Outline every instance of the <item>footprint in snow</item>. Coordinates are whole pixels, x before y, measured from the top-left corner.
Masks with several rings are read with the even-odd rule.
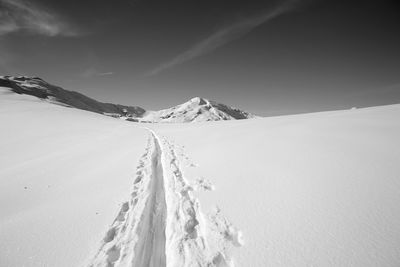
[[[203,191],[213,191],[215,190],[215,186],[208,180],[204,178],[199,178],[195,180],[194,184],[194,188],[198,191],[202,190]]]

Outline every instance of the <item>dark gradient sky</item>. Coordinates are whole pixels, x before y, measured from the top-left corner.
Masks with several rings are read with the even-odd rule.
[[[141,106],[150,109],[160,109],[181,103],[195,96],[200,96],[240,108],[261,115],[274,115],[400,103],[400,8],[396,1],[287,0],[257,1],[187,0],[183,1],[141,0],[121,0],[113,1],[91,0],[72,1],[62,0],[0,0],[0,74],[39,76],[51,83],[59,85],[66,89],[78,91],[102,101]]]

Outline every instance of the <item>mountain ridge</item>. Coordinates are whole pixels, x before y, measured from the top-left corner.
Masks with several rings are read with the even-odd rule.
[[[38,77],[16,76],[0,76],[0,87],[6,87],[15,93],[31,95],[52,103],[85,110],[134,122],[155,123],[167,122],[170,123],[178,123],[197,122],[227,120],[236,120],[256,118],[256,116],[248,112],[203,98],[199,97],[195,97],[184,103],[173,107],[156,111],[147,110],[138,106],[131,106],[100,102],[76,91],[70,91],[51,84]]]

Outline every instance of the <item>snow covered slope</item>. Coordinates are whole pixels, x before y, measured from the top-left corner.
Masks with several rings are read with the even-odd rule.
[[[69,91],[56,86],[52,85],[37,77],[29,77],[21,76],[17,77],[7,76],[0,76],[0,86],[10,88],[14,93],[31,95],[52,103],[64,105],[103,114],[114,117],[136,122],[192,122],[207,121],[230,120],[254,118],[255,116],[247,112],[208,100],[197,97],[183,104],[171,108],[158,111],[146,111],[142,108],[135,106],[126,106],[99,102],[84,95],[77,92]]]
[[[141,116],[146,110],[136,106],[127,106],[108,103],[103,103],[90,98],[80,93],[66,90],[60,87],[52,85],[37,77],[29,77],[21,76],[17,77],[9,76],[0,76],[0,86],[10,88],[14,93],[23,94],[34,96],[52,103],[58,104],[94,112],[104,114],[114,114],[128,116]]]
[[[371,108],[237,121],[211,122],[173,126],[161,124],[151,125],[157,133],[182,146],[198,167],[187,169],[186,176],[191,183],[201,189],[196,192],[204,217],[212,217],[218,209],[243,235],[243,246],[234,249],[234,266],[400,266],[400,105]]]
[[[121,121],[95,113],[53,105],[32,96],[15,94],[0,86],[0,266],[9,267],[16,266],[83,266],[85,261],[96,247],[104,231],[125,198],[130,187],[135,168],[145,148],[147,131],[134,127],[132,123]]]
[[[130,123],[83,111],[50,104],[31,96],[18,95],[4,89],[0,92],[0,266],[234,266],[388,266],[400,266],[400,120],[400,105],[269,118],[185,124],[148,124]],[[143,129],[144,125],[152,130]]]
[[[142,121],[155,122],[201,122],[208,121],[231,120],[235,120],[255,118],[255,116],[247,112],[212,101],[199,97],[195,97],[189,101],[171,108],[158,111],[148,111],[143,116]]]

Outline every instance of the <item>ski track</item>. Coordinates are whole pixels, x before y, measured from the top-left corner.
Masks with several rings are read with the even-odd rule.
[[[132,191],[129,200],[123,203],[117,215],[105,235],[95,255],[87,265],[91,267],[104,266],[110,267],[117,266],[153,267],[174,266],[233,266],[233,262],[229,256],[230,247],[241,245],[241,233],[234,228],[220,213],[219,208],[216,214],[204,217],[200,210],[200,205],[197,199],[192,194],[193,189],[184,176],[178,154],[178,147],[165,138],[160,138],[149,128],[150,135],[145,152],[141,158],[138,165]],[[188,157],[180,153],[184,160],[188,161]]]

